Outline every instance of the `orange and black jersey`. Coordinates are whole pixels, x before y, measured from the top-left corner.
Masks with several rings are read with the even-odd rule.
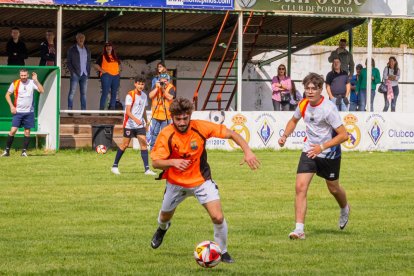
[[[187,132],[183,133],[179,132],[172,124],[166,127],[161,131],[151,152],[151,156],[152,160],[183,159],[191,160],[190,166],[183,172],[173,167],[171,167],[163,172],[163,177],[173,184],[185,187],[194,187],[199,185],[211,178],[211,173],[209,165],[207,162],[206,141],[209,137],[225,138],[226,134],[226,126],[200,120],[191,120]]]

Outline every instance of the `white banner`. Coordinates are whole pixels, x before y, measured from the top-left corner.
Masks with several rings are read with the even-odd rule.
[[[394,113],[377,113],[361,112],[349,113],[341,112],[341,117],[346,128],[349,134],[349,140],[342,144],[342,150],[370,151],[375,150],[414,150],[414,124],[412,120],[414,114]],[[192,119],[200,119],[222,124],[235,131],[248,141],[251,148],[258,149],[268,148],[273,149],[280,149],[277,141],[283,134],[286,124],[292,116],[294,112],[233,112],[215,111],[207,112],[197,111],[192,114]],[[303,120],[300,120],[294,132],[289,138],[284,148],[291,149],[301,149],[306,135]],[[224,139],[212,138],[207,141],[207,149],[218,149],[231,150],[237,148],[233,141]]]

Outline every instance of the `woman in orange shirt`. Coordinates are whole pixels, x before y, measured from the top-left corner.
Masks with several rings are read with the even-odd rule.
[[[111,97],[109,107],[110,110],[115,110],[116,104],[117,93],[119,88],[120,82],[120,61],[117,56],[114,50],[112,43],[106,42],[104,46],[103,53],[98,58],[95,65],[96,70],[100,72],[102,91],[100,101],[100,110],[104,110],[109,92],[111,89]]]

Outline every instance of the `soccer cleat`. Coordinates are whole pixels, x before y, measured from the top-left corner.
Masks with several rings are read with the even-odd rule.
[[[116,175],[120,175],[120,171],[119,171],[118,167],[112,167],[111,170],[112,173]]]
[[[300,231],[296,229],[294,231],[289,234],[289,238],[293,240],[301,239],[305,239],[305,233],[302,231]]]
[[[156,249],[162,244],[163,240],[164,237],[167,231],[170,227],[171,223],[168,223],[168,226],[166,230],[164,230],[159,227],[158,228],[154,234],[151,243],[151,247],[154,249]]]
[[[345,208],[345,212],[344,210],[343,212],[341,208],[339,219],[339,227],[342,231],[345,228],[348,222],[350,210],[350,206],[348,204]]]
[[[222,254],[221,257],[221,261],[225,263],[233,263],[235,262],[233,258],[230,256],[228,252],[226,252]]]
[[[25,152],[27,151],[22,151],[21,156],[22,157],[28,157],[27,153]]]
[[[156,173],[149,169],[147,170],[146,170],[144,174],[147,175],[151,175],[152,176],[156,175]]]
[[[9,157],[10,155],[9,151],[7,151],[5,150],[1,156],[2,157]]]

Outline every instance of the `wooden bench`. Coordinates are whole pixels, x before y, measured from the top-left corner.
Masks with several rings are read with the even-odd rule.
[[[49,134],[50,133],[39,131],[32,131],[31,130],[30,135],[32,137],[34,136],[36,140],[35,143],[36,141],[35,147],[36,145],[36,149],[38,149],[38,146],[39,138],[47,138]],[[4,136],[8,135],[10,131],[0,131],[0,136]],[[15,135],[16,136],[24,136],[24,132],[20,131],[17,131]]]

